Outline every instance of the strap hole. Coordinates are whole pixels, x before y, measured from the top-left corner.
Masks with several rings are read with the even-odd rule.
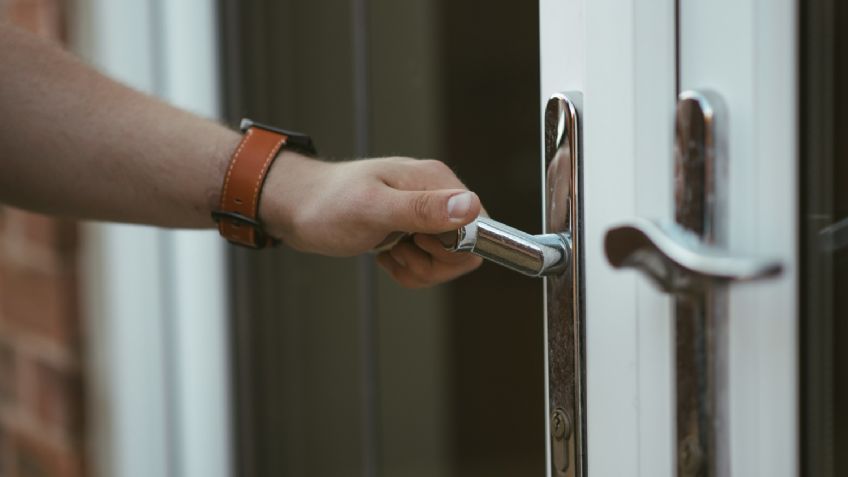
[[[242,205],[243,203],[243,201],[242,200],[238,198],[234,198],[234,202],[238,205]]]

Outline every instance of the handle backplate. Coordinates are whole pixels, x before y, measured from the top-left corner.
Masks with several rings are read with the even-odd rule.
[[[585,357],[584,352],[585,331],[582,322],[584,313],[583,278],[581,179],[581,134],[579,118],[582,96],[578,93],[554,94],[546,105],[544,123],[544,165],[543,198],[545,206],[544,233],[566,236],[570,244],[570,261],[561,274],[550,275],[545,278],[547,373],[548,428],[551,477],[581,477],[586,475]]]

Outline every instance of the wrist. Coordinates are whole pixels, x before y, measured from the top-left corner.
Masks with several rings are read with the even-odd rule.
[[[241,140],[241,135],[235,131],[221,126],[222,133],[214,136],[214,140],[209,153],[211,160],[209,164],[210,176],[205,192],[205,202],[197,207],[205,221],[210,221],[213,225],[217,223],[211,218],[211,214],[219,208],[222,190],[222,184],[224,183],[231,158],[233,153],[237,148]]]
[[[288,213],[294,210],[290,206],[280,210],[279,206],[295,205],[293,200],[265,200],[279,207],[268,207],[267,203],[263,206],[263,194],[267,187],[282,191],[276,178],[269,183],[272,170],[281,170],[276,160],[284,155],[288,160],[289,168],[300,168],[302,162],[292,155],[281,151],[301,151],[314,155],[315,149],[310,137],[304,134],[285,130],[243,119],[240,128],[244,134],[229,163],[224,179],[218,208],[211,213],[213,219],[217,221],[220,234],[232,243],[256,249],[277,245],[294,218]]]
[[[300,217],[309,209],[310,197],[321,189],[320,181],[329,171],[332,164],[284,148],[278,155],[268,173],[258,207],[258,218],[270,235],[291,245],[298,228],[296,224],[304,222]]]

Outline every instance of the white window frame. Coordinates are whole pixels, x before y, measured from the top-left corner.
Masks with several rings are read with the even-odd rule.
[[[82,290],[88,337],[90,409],[93,436],[92,461],[98,474],[125,477],[171,476],[190,477],[228,477],[232,472],[228,330],[228,299],[224,242],[212,231],[176,231],[129,225],[88,224],[84,226]],[[71,34],[75,50],[103,72],[140,90],[209,118],[220,117],[217,9],[214,0],[140,0],[126,3],[109,0],[75,1]]]

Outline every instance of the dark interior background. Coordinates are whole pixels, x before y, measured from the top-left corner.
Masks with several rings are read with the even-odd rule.
[[[801,197],[801,313],[801,411],[802,475],[831,477],[848,475],[848,335],[848,243],[836,248],[828,247],[827,231],[837,227],[848,236],[848,116],[848,93],[843,86],[848,82],[848,4],[835,0],[811,0],[799,2],[801,64],[799,69],[801,125],[800,183]]]
[[[372,258],[331,259],[300,254],[285,249],[257,252],[235,249],[230,259],[234,272],[234,390],[238,476],[487,476],[544,475],[544,423],[542,283],[486,264],[477,272],[448,285],[422,291],[401,290],[373,265]],[[492,217],[534,233],[541,232],[538,31],[537,2],[489,1],[483,9],[476,2],[371,0],[221,0],[226,116],[235,125],[241,116],[312,134],[324,159],[338,160],[366,156],[401,155],[438,158],[448,163],[481,198]]]

